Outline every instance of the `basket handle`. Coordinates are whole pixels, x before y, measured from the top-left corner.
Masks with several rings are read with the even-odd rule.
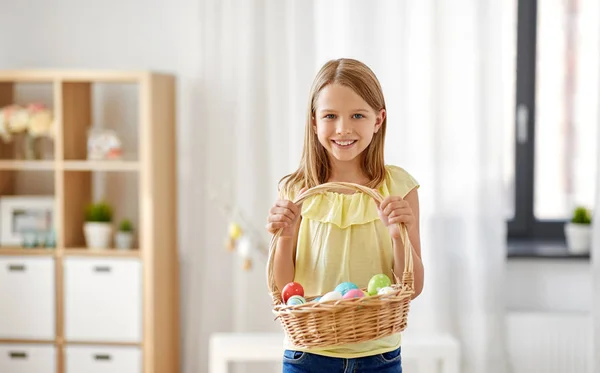
[[[373,198],[377,203],[381,203],[384,199],[378,191],[358,184],[343,182],[330,182],[321,184],[309,189],[297,196],[293,203],[299,204],[311,196],[333,190],[358,191],[363,192]],[[402,283],[412,289],[414,288],[413,265],[412,246],[409,239],[408,232],[404,224],[400,224],[401,238],[404,245],[405,256],[404,271],[402,277]],[[281,227],[272,237],[270,243],[268,260],[267,265],[267,277],[270,290],[274,299],[280,299],[280,291],[276,285],[273,271],[274,263],[274,257],[278,240],[283,229]]]

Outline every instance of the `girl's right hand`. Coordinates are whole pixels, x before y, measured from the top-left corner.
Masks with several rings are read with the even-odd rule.
[[[301,215],[301,206],[295,204],[289,200],[277,200],[276,202],[270,210],[266,227],[271,234],[275,234],[279,229],[283,228],[280,237],[293,237],[295,234],[295,229]]]
[[[280,237],[294,237],[296,230],[295,229],[301,215],[302,203],[296,204],[289,200],[277,200],[273,207],[271,209],[268,218],[267,229],[271,234],[275,234],[279,229],[283,228]],[[308,188],[301,188],[298,194],[299,195],[305,192]]]

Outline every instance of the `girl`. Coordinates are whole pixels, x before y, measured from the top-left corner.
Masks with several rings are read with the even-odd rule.
[[[350,281],[363,288],[374,274],[385,273],[393,280],[393,271],[401,279],[404,265],[404,250],[398,223],[406,224],[413,249],[415,297],[419,295],[423,286],[423,268],[421,259],[419,217],[418,182],[402,168],[384,164],[384,145],[386,126],[386,107],[379,81],[371,70],[361,62],[350,59],[341,59],[327,62],[317,74],[311,90],[302,158],[299,169],[281,180],[280,197],[270,211],[267,228],[272,233],[282,229],[277,245],[274,261],[274,278],[279,290],[292,280],[301,283],[307,296],[325,294],[341,282]],[[373,341],[320,349],[298,349],[287,342],[282,364],[284,373],[301,372],[401,372],[400,333]],[[378,207],[372,198],[361,192],[351,194],[333,191],[310,197],[300,207],[291,202],[299,192],[326,182],[350,182],[376,189],[385,199]]]

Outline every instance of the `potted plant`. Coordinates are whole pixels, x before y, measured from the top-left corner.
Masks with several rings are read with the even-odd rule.
[[[115,236],[115,241],[117,249],[120,249],[124,250],[131,249],[133,242],[133,226],[130,220],[124,218],[121,222]]]
[[[568,250],[574,254],[582,254],[590,252],[591,246],[591,233],[592,235],[591,223],[592,219],[590,211],[584,207],[580,206],[575,208],[573,215],[570,221],[565,224],[565,234]]]
[[[84,234],[85,236],[87,247],[95,249],[105,249],[110,247],[113,227],[112,226],[112,222],[113,214],[111,206],[105,202],[98,202],[90,204],[86,207],[85,214]]]

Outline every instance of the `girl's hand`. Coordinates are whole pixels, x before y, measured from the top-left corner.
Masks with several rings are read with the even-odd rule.
[[[268,222],[266,227],[270,234],[275,234],[279,229],[283,228],[280,237],[294,237],[295,233],[295,229],[301,215],[301,204],[297,205],[289,200],[277,200],[271,209],[267,220]],[[300,194],[304,192],[305,189],[301,189]]]
[[[409,203],[400,197],[396,196],[389,196],[384,199],[378,207],[379,216],[383,223],[389,228],[390,234],[393,239],[397,239],[401,238],[401,232],[398,224],[404,223],[409,232],[410,232],[415,222],[415,217],[409,204]]]

